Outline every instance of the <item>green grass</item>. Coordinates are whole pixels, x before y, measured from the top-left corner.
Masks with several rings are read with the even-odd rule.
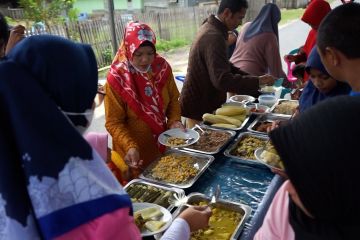
[[[168,51],[172,49],[177,48],[191,44],[189,43],[191,42],[183,39],[176,39],[168,41],[166,40],[159,39],[156,44],[156,50],[161,52]]]
[[[298,9],[281,9],[281,20],[279,24],[280,25],[282,25],[290,22],[291,21],[298,19],[300,19],[303,14],[305,10],[306,9],[300,8]]]
[[[109,71],[108,67],[107,69],[104,69],[100,71],[98,71],[98,78],[101,79],[106,79],[107,75]]]

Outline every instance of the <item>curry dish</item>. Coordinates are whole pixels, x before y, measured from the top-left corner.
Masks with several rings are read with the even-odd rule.
[[[201,229],[191,234],[191,240],[208,240],[212,239],[221,240],[227,240],[231,237],[235,230],[237,226],[240,222],[243,216],[241,213],[217,207],[211,207],[212,215],[209,220],[209,227],[205,228],[206,229]],[[203,206],[209,204],[206,202],[201,202],[197,205]]]

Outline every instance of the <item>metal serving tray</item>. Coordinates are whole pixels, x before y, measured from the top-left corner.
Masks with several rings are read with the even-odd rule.
[[[206,122],[202,122],[201,124],[207,126],[218,129],[227,130],[232,130],[237,131],[242,129],[247,123],[250,117],[251,116],[247,116],[244,120],[241,126],[237,128],[230,128],[232,129],[228,128],[216,127],[210,125]]]
[[[201,129],[202,128],[205,130],[209,129],[210,130],[216,131],[229,133],[230,135],[229,139],[226,141],[221,145],[214,151],[205,151],[192,148],[191,149],[191,145],[182,149],[186,150],[200,153],[207,154],[216,154],[221,151],[224,147],[225,146],[233,139],[236,134],[236,132],[231,130],[220,129],[212,127],[210,127],[206,125],[201,125]],[[200,140],[202,137],[206,137],[201,134],[201,131],[199,131],[200,136]],[[191,129],[196,130],[197,130],[196,126]],[[208,140],[211,141],[213,140],[209,138]]]
[[[290,117],[293,115],[291,114],[283,114],[275,113],[274,111],[276,107],[277,106],[284,102],[295,102],[299,104],[299,101],[297,100],[280,99],[279,99],[278,99],[276,103],[274,104],[270,110],[270,113],[274,114],[272,115],[282,116],[286,116]]]
[[[242,124],[238,128],[234,128],[230,129],[231,128],[214,127],[208,124],[207,122],[203,121],[202,124],[203,125],[213,128],[218,129],[227,130],[231,130],[235,131],[240,130],[246,125],[249,119],[251,114],[249,114],[244,120]],[[223,104],[222,105],[222,106],[226,105],[241,106],[246,108],[247,107],[243,104],[234,102],[227,102]]]
[[[284,121],[286,121],[290,119],[290,116],[286,115],[282,116],[272,114],[268,114],[266,115],[258,116],[249,126],[247,130],[251,132],[259,134],[263,134],[267,135],[267,133],[266,132],[262,132],[255,130],[255,126],[256,127],[258,123],[263,122],[273,122],[277,120]]]
[[[243,216],[242,218],[235,229],[230,239],[233,240],[239,239],[238,238],[244,227],[247,220],[250,215],[252,210],[251,207],[247,206],[247,205],[236,202],[229,201],[227,200],[220,199],[215,203],[215,207],[217,207],[228,210],[241,213]],[[199,193],[192,193],[186,197],[188,197],[187,203],[190,204],[196,204],[202,201],[210,202],[210,198],[203,194]],[[182,205],[173,213],[173,218],[174,218],[180,214],[181,212],[187,208],[186,206]]]
[[[181,189],[173,187],[169,187],[162,185],[157,184],[145,181],[141,179],[132,179],[124,188],[124,190],[127,191],[127,190],[130,186],[137,185],[145,185],[150,186],[167,191],[169,191],[173,193],[176,193],[179,197],[180,198],[186,195],[183,189]],[[170,204],[167,209],[170,211],[176,206],[174,204]],[[170,198],[173,198],[172,194]],[[131,198],[133,197],[131,196],[130,196]],[[153,201],[150,202],[153,203]]]
[[[141,179],[144,179],[148,181],[160,184],[167,185],[180,188],[188,188],[192,186],[195,182],[203,173],[214,160],[214,157],[210,155],[206,155],[192,152],[183,150],[169,150],[167,152],[150,164],[140,176]],[[184,182],[180,183],[173,183],[160,180],[154,179],[151,174],[151,170],[154,168],[161,158],[162,157],[172,154],[181,155],[187,155],[192,157],[196,159],[196,163],[193,165],[199,169],[199,170],[195,177],[191,178],[188,180]]]
[[[249,132],[246,132],[239,134],[238,138],[234,141],[234,143],[227,148],[224,152],[224,155],[232,158],[239,162],[244,163],[251,165],[261,166],[262,167],[266,167],[254,157],[253,159],[250,159],[234,155],[234,154],[231,153],[236,149],[238,145],[245,137],[250,136],[256,137],[265,140],[263,141],[267,141],[269,138],[269,137],[263,134],[257,134]]]

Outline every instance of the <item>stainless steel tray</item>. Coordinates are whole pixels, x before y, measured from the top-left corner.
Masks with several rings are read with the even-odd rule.
[[[292,114],[284,114],[274,113],[275,108],[283,102],[297,102],[299,105],[299,101],[297,100],[280,99],[278,99],[276,103],[274,104],[270,110],[270,113],[274,114],[272,115],[282,116],[286,116],[291,117]]]
[[[193,145],[191,145],[182,149],[186,150],[200,153],[207,154],[216,154],[222,150],[226,144],[227,144],[233,139],[237,132],[229,130],[221,129],[216,128],[205,125],[201,125],[201,126],[204,130],[208,129],[216,131],[229,133],[230,135],[229,139],[226,141],[214,151],[205,151],[192,148],[190,147]],[[203,136],[200,131],[200,139],[205,136]],[[207,139],[210,141],[212,141],[211,137]],[[195,128],[194,126],[193,130],[197,130],[196,126]]]
[[[267,141],[269,138],[269,137],[263,134],[257,134],[249,132],[242,132],[244,133],[240,133],[238,137],[234,142],[234,143],[227,148],[224,152],[224,155],[230,157],[239,162],[262,167],[266,167],[254,157],[253,159],[248,159],[243,157],[237,156],[231,153],[237,148],[237,147],[241,140],[242,141],[245,137],[249,136],[253,136],[265,140],[263,141]]]
[[[258,123],[263,122],[267,122],[265,121],[272,122],[278,120],[282,121],[286,121],[290,119],[290,116],[286,115],[282,116],[272,114],[268,114],[266,115],[258,116],[249,126],[247,129],[248,131],[259,134],[263,134],[267,135],[267,133],[266,132],[262,132],[255,130],[255,126],[256,127]]]
[[[235,229],[230,239],[234,240],[238,239],[241,232],[244,227],[247,220],[250,215],[252,210],[249,206],[239,203],[221,199],[219,199],[215,204],[215,206],[224,209],[230,210],[232,211],[241,213],[243,216],[242,218]],[[203,194],[199,193],[192,193],[188,195],[188,199],[187,203],[191,204],[195,204],[201,202],[199,201],[203,201],[210,202],[210,198]],[[174,218],[180,214],[180,213],[188,207],[184,206],[180,206],[173,214],[173,218]]]
[[[206,155],[192,152],[183,150],[169,150],[164,154],[156,160],[150,164],[140,176],[141,179],[144,179],[148,181],[160,184],[167,185],[180,188],[188,188],[192,186],[195,182],[203,173],[214,160],[214,157],[210,155]],[[195,177],[191,178],[188,180],[184,182],[180,183],[173,183],[160,180],[154,179],[151,174],[151,170],[154,168],[161,158],[167,155],[172,155],[170,154],[183,155],[187,155],[193,157],[196,161],[197,162],[193,165],[199,170]]]
[[[249,114],[244,120],[242,124],[237,128],[233,128],[233,129],[218,127],[214,127],[208,124],[206,123],[208,122],[202,122],[202,126],[203,125],[217,129],[228,130],[235,130],[233,131],[241,130],[247,123],[249,119],[251,114]],[[227,102],[223,104],[222,105],[222,106],[226,105],[230,105],[246,107],[245,105],[241,103],[231,102]]]
[[[179,197],[180,198],[186,195],[183,189],[176,188],[174,187],[169,187],[162,185],[157,184],[145,181],[146,180],[138,179],[132,179],[124,188],[124,189],[126,192],[128,188],[129,189],[130,186],[137,185],[145,185],[150,186],[167,191],[169,191],[173,193],[176,193]],[[169,203],[170,205],[166,208],[170,211],[176,206],[174,205]],[[171,199],[173,198],[173,194],[172,193],[169,199]],[[132,199],[134,197],[129,194],[129,195]],[[152,204],[155,201],[151,201]]]

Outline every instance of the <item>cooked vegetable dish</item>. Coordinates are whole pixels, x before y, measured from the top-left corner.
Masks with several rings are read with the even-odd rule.
[[[172,196],[173,192],[162,189],[153,186],[149,186],[144,184],[142,184],[135,183],[130,185],[130,186],[126,188],[126,192],[128,193],[131,198],[132,202],[145,202],[154,203],[164,207],[167,208],[170,206],[169,199],[173,197]]]
[[[257,148],[262,147],[264,146],[265,142],[266,141],[258,137],[252,136],[244,136],[240,141],[238,144],[238,146],[233,150],[232,154],[236,156],[248,159],[256,159],[254,155],[254,152]]]

